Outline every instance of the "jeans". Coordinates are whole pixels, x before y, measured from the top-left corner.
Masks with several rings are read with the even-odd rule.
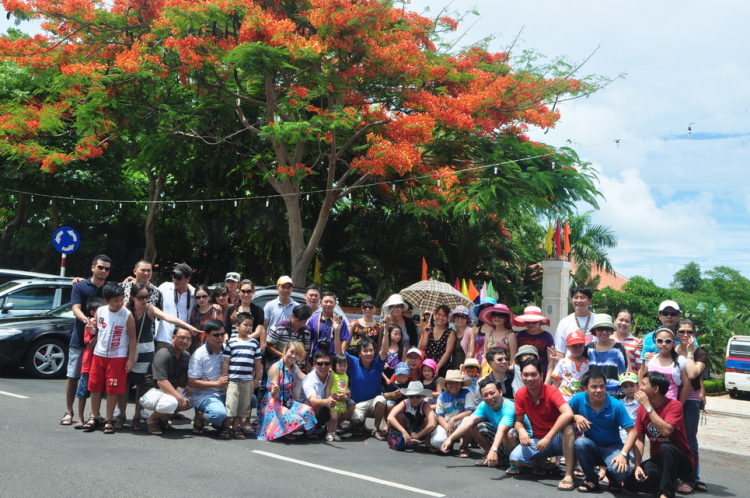
[[[630,464],[624,473],[615,471],[611,464],[612,459],[619,455],[622,449],[622,445],[606,446],[599,446],[592,440],[584,436],[576,439],[574,446],[576,458],[584,473],[586,481],[594,482],[598,482],[598,470],[597,465],[603,461],[607,468],[612,478],[617,482],[622,483],[628,479],[630,472]]]
[[[221,426],[227,416],[224,399],[216,395],[212,395],[212,396],[204,400],[196,409],[201,412],[205,412],[205,417],[209,423],[219,426]]]
[[[543,438],[537,438],[531,439],[531,446],[526,446],[519,444],[510,454],[509,458],[511,462],[517,462],[523,464],[532,463],[533,460],[538,459],[561,455],[563,454],[562,439],[562,430],[554,437],[547,448],[541,452],[536,449],[536,444]]]
[[[700,416],[700,400],[687,400],[684,405],[684,419],[687,441],[695,460],[695,470],[685,479],[685,483],[694,489],[696,481],[700,480],[699,473],[700,469],[699,464],[699,447],[697,438]]]

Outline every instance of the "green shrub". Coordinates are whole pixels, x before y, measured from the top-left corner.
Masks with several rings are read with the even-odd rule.
[[[725,390],[724,379],[722,378],[715,379],[704,380],[704,385],[706,393],[717,393],[721,392]]]

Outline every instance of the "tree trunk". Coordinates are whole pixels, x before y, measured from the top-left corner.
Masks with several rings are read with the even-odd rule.
[[[18,195],[18,205],[16,215],[12,221],[8,223],[2,233],[2,237],[0,237],[0,265],[5,266],[8,265],[3,256],[4,255],[8,254],[8,250],[15,231],[21,228],[25,222],[27,217],[28,203],[28,198],[26,194],[20,193]]]
[[[156,258],[156,250],[155,229],[157,217],[157,209],[159,205],[156,201],[158,200],[164,188],[166,174],[162,172],[157,175],[150,170],[147,172],[149,180],[149,203],[147,211],[147,217],[144,231],[146,243],[143,258],[153,264]]]
[[[53,258],[58,252],[55,250],[51,240],[52,236],[61,226],[60,221],[59,208],[57,199],[53,198],[51,203],[52,225],[52,230],[50,236],[50,240],[46,246],[44,254],[32,271],[37,272],[42,272],[45,267],[51,262]]]

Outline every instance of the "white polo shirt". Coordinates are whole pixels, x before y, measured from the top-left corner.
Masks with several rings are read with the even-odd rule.
[[[195,307],[194,287],[188,284],[188,290],[181,294],[175,292],[174,282],[165,282],[158,288],[162,295],[162,311],[167,314],[175,316],[188,324],[191,315]],[[163,320],[159,320],[159,324],[156,341],[171,343],[175,327],[174,325]]]

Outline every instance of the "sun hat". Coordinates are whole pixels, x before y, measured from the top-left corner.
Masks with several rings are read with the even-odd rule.
[[[434,375],[438,375],[437,363],[432,359],[427,359],[422,362],[422,367],[426,366],[430,367],[433,371]]]
[[[514,360],[517,359],[522,356],[528,354],[534,354],[538,359],[539,355],[537,348],[529,344],[519,347],[514,359]]]
[[[664,300],[659,306],[659,312],[660,312],[669,307],[674,308],[677,312],[681,311],[679,306],[675,301],[671,300]]]
[[[576,329],[576,330],[568,334],[566,340],[566,346],[570,346],[574,345],[583,344],[585,345],[585,336],[580,330]]]
[[[519,326],[524,326],[525,323],[530,322],[537,322],[542,321],[541,325],[546,326],[550,326],[550,319],[542,315],[542,311],[540,307],[536,306],[527,306],[524,310],[523,314],[516,317],[514,321],[519,323],[514,323],[514,325]]]
[[[285,275],[278,278],[277,283],[276,285],[279,286],[287,284],[292,284],[293,286],[293,282],[292,279],[288,276]]]
[[[467,325],[473,324],[473,320],[471,318],[469,309],[465,306],[459,305],[449,314],[449,321],[454,321],[456,315],[466,315],[467,319]]]
[[[484,323],[491,326],[493,325],[491,317],[492,313],[500,313],[507,314],[509,317],[512,324],[514,319],[514,315],[505,304],[499,303],[483,309],[479,312],[478,320]]]
[[[456,382],[461,383],[463,387],[467,387],[471,385],[473,380],[469,379],[464,379],[462,374],[461,374],[460,370],[447,370],[445,378],[441,377],[438,379],[438,383],[443,391],[447,390],[445,386],[446,382]]]
[[[432,396],[433,392],[429,389],[425,389],[422,383],[418,381],[414,381],[409,383],[407,388],[401,388],[401,393],[405,396],[423,396],[425,397]]]
[[[422,352],[418,348],[412,347],[407,351],[406,356],[413,353],[417,354],[421,357],[419,358],[423,358]]]
[[[404,362],[399,362],[396,366],[394,370],[396,375],[406,374],[410,374],[409,373],[410,370],[408,365]]]
[[[482,300],[480,304],[473,306],[471,310],[470,318],[473,322],[477,321],[479,312],[487,307],[497,304],[497,301],[493,298],[487,297]]]
[[[231,281],[238,282],[242,279],[241,278],[240,274],[236,272],[228,272],[225,277],[225,281]]]
[[[637,385],[638,383],[638,378],[636,374],[632,372],[625,372],[619,376],[619,385],[629,382],[633,383]]]
[[[481,365],[477,359],[473,358],[467,358],[464,363],[460,365],[460,370],[464,370],[467,367],[475,367],[481,370]]]
[[[616,327],[614,324],[610,315],[606,314],[596,313],[593,323],[590,328],[592,331],[599,327],[608,328],[616,331]]]
[[[387,312],[385,313],[390,313],[391,307],[397,305],[402,305],[404,311],[408,311],[409,307],[404,301],[400,294],[392,294],[383,304],[381,308]]]

